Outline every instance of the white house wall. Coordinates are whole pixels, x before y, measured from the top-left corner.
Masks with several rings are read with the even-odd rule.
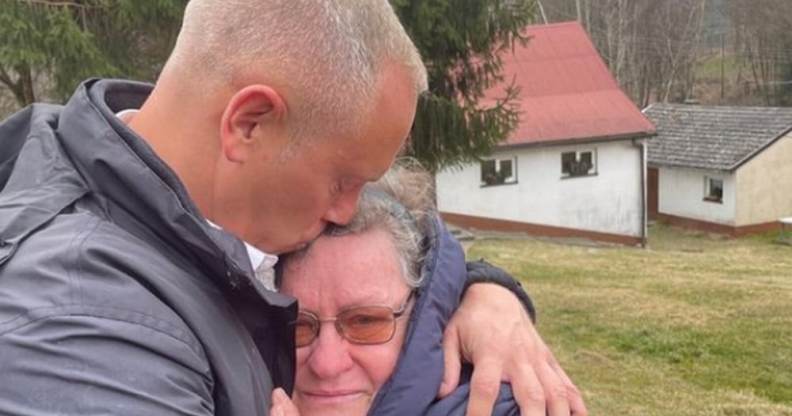
[[[640,148],[634,146],[630,140],[571,146],[534,147],[497,152],[493,157],[502,158],[517,156],[517,184],[480,187],[480,164],[474,164],[455,169],[443,171],[437,174],[437,198],[440,211],[449,213],[614,234],[640,238],[642,230],[643,196],[641,192],[641,177]],[[596,165],[597,175],[562,179],[561,166],[561,152],[585,150],[596,149]]]
[[[787,135],[757,155],[737,170],[737,182],[739,196],[737,208],[737,225],[741,226],[766,223],[776,221],[780,218],[792,216],[792,136]]]
[[[658,197],[659,201],[658,208],[659,213],[726,225],[735,226],[736,198],[734,174],[726,172],[712,171],[684,168],[659,167],[658,172],[659,176]],[[706,177],[711,177],[723,180],[723,194],[721,203],[704,201],[706,182]]]

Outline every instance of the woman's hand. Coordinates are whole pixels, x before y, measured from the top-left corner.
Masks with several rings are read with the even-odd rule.
[[[270,410],[270,416],[299,416],[299,412],[297,408],[282,388],[277,388],[273,390],[272,399],[272,406]]]

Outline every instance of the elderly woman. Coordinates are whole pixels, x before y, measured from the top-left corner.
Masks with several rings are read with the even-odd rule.
[[[331,228],[308,247],[285,260],[280,278],[281,291],[299,299],[300,311],[296,322],[297,368],[291,413],[303,415],[443,415],[464,413],[468,394],[468,384],[463,384],[451,395],[437,402],[436,396],[443,374],[442,333],[463,292],[466,269],[463,252],[434,213],[429,175],[414,168],[397,167],[363,193],[358,214],[347,226]],[[494,414],[520,414],[508,386],[504,384]]]

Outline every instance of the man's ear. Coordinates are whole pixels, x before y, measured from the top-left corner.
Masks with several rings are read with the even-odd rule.
[[[274,127],[285,120],[286,105],[282,96],[271,87],[264,85],[250,85],[240,90],[231,97],[222,116],[220,130],[221,147],[223,154],[229,161],[242,163],[247,160],[251,153],[257,146],[268,145],[262,142],[264,130]]]

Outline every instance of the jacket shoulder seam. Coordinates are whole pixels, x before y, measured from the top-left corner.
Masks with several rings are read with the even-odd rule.
[[[69,243],[69,247],[72,252],[70,256],[74,264],[74,268],[67,268],[68,277],[75,289],[71,289],[71,301],[75,303],[84,303],[82,283],[80,277],[75,275],[73,271],[76,270],[82,276],[84,269],[83,267],[84,259],[82,255],[81,256],[86,240],[100,227],[101,219],[90,214],[89,219],[94,224],[88,224],[85,230],[76,234]]]

